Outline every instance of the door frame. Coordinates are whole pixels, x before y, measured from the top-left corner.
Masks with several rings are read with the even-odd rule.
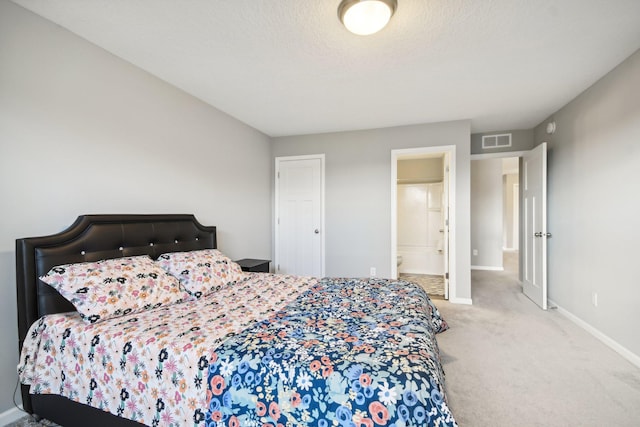
[[[391,195],[391,222],[390,226],[391,232],[391,279],[398,279],[397,258],[397,167],[398,160],[413,158],[438,154],[444,154],[449,164],[449,177],[448,188],[442,188],[448,195],[448,215],[449,219],[448,248],[448,265],[449,281],[445,280],[445,295],[449,297],[450,301],[455,303],[457,299],[456,288],[456,214],[455,208],[456,168],[456,145],[448,145],[444,146],[423,147],[404,149],[397,149],[391,150],[391,175],[390,179]],[[446,270],[447,260],[445,260],[445,268]]]
[[[325,277],[325,247],[326,249],[325,239],[325,154],[314,154],[310,155],[284,156],[275,158],[275,167],[274,180],[275,192],[274,201],[275,205],[274,228],[275,231],[274,236],[274,271],[279,264],[279,239],[280,235],[279,218],[280,214],[279,209],[279,190],[278,179],[281,163],[286,161],[305,160],[310,160],[319,159],[321,164],[321,192],[320,196],[321,204],[321,219],[320,223],[321,241],[321,277]]]
[[[518,185],[521,186],[523,174],[522,169],[522,160],[525,154],[529,153],[530,150],[520,150],[518,151],[508,151],[496,153],[490,153],[472,154],[470,157],[470,161],[487,159],[504,158],[516,157],[520,159],[519,172],[519,180]],[[522,191],[519,191],[518,203],[519,213],[518,224],[519,228],[518,233],[518,244],[517,248],[519,252],[518,265],[518,279],[521,283],[523,280],[523,269],[522,267],[524,263],[523,256],[523,240],[522,236],[523,234],[523,214]]]
[[[520,186],[519,182],[513,184],[512,191],[513,206],[512,207],[512,215],[514,219],[512,226],[512,234],[513,232],[512,240],[511,249],[515,250],[519,250],[520,244]],[[519,171],[518,178],[519,180],[520,173]],[[517,218],[517,227],[515,222]]]

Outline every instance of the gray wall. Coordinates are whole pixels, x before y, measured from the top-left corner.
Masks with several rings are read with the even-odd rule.
[[[220,248],[234,258],[246,257],[271,258],[271,190],[270,139],[259,132],[45,20],[7,1],[0,1],[0,193],[1,204],[0,247],[0,325],[0,413],[12,407],[12,395],[16,379],[17,349],[14,248],[16,238],[54,233],[68,226],[80,213],[194,213],[202,223],[219,226]]]
[[[489,268],[503,268],[502,250],[503,242],[503,204],[502,159],[471,160],[471,263],[472,267]],[[477,255],[473,255],[473,250],[477,250]]]
[[[368,276],[370,267],[376,267],[380,277],[390,277],[391,270],[391,149],[452,145],[456,145],[456,199],[457,291],[455,296],[459,298],[470,298],[469,221],[469,121],[451,122],[361,131],[273,138],[273,157],[324,153],[326,157],[326,207],[325,211],[326,245],[326,275],[331,276]]]
[[[559,305],[640,357],[640,264],[637,259],[640,233],[640,202],[637,195],[640,182],[640,51],[638,51],[570,103],[535,128],[535,142],[549,141],[548,168],[548,227],[553,236],[548,242],[549,298]],[[545,128],[549,120],[556,120],[557,129],[554,135],[546,135]],[[598,293],[598,307],[591,304],[593,291]]]
[[[506,152],[531,150],[534,146],[534,134],[532,129],[527,130],[512,130],[496,131],[480,133],[475,133],[471,135],[471,154],[486,154]],[[512,146],[507,148],[482,149],[482,136],[486,135],[501,134],[505,134],[510,132],[512,135]]]
[[[519,222],[519,218],[514,218],[514,205],[519,203],[519,199],[514,199],[513,195],[514,184],[519,184],[519,174],[503,174],[503,194],[504,206],[503,217],[504,239],[503,243],[505,248],[517,250],[520,249],[514,245],[514,219],[515,219]]]

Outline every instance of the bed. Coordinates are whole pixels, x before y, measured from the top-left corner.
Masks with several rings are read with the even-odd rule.
[[[445,401],[444,380],[435,334],[448,328],[425,292],[412,283],[380,279],[334,278],[319,279],[260,273],[245,273],[216,251],[216,228],[203,226],[191,215],[88,215],[79,217],[67,230],[47,237],[17,239],[16,248],[21,391],[25,411],[67,426],[133,426],[143,424],[155,426],[287,426],[457,425]],[[88,311],[76,299],[92,289],[78,288],[71,296],[40,279],[57,281],[76,267],[104,263],[134,270],[138,264],[161,266],[171,284],[164,287],[160,303],[141,305],[148,297],[136,294],[134,310]],[[191,267],[185,268],[184,260],[215,272],[219,276],[195,275]],[[216,252],[215,261],[200,261]],[[144,274],[136,273],[141,280],[152,280]]]

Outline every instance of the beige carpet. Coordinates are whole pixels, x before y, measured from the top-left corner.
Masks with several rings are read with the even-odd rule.
[[[443,300],[434,300],[451,328],[437,337],[443,359],[449,404],[460,426],[466,427],[533,426],[599,426],[640,427],[640,370],[595,338],[554,310],[543,311],[523,295],[517,280],[517,254],[508,254],[505,272],[472,271],[472,306],[455,305]]]

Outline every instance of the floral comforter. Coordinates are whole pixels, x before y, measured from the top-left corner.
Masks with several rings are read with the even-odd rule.
[[[32,325],[25,340],[18,369],[21,382],[30,385],[30,393],[59,394],[74,400],[148,425],[159,426],[204,426],[208,403],[206,390],[209,361],[215,357],[215,349],[225,340],[268,317],[309,288],[315,279],[265,274],[247,273],[245,280],[196,301],[176,304],[137,314],[91,324],[84,323],[77,312],[45,316]]]
[[[201,299],[88,325],[75,313],[48,315],[32,325],[24,344],[18,369],[22,383],[29,384],[31,393],[57,394],[151,426],[257,426],[270,427],[293,426],[456,426],[444,399],[443,376],[435,335],[448,327],[422,289],[407,282],[376,279],[315,279],[247,272],[246,279]]]
[[[435,335],[448,327],[422,289],[403,281],[344,279],[322,279],[284,309],[275,312],[266,319],[225,341],[214,353],[208,369],[208,405],[206,417],[207,426],[256,426],[269,427],[292,426],[355,426],[359,427],[388,426],[456,426],[455,422],[446,404],[443,389],[443,376]]]

